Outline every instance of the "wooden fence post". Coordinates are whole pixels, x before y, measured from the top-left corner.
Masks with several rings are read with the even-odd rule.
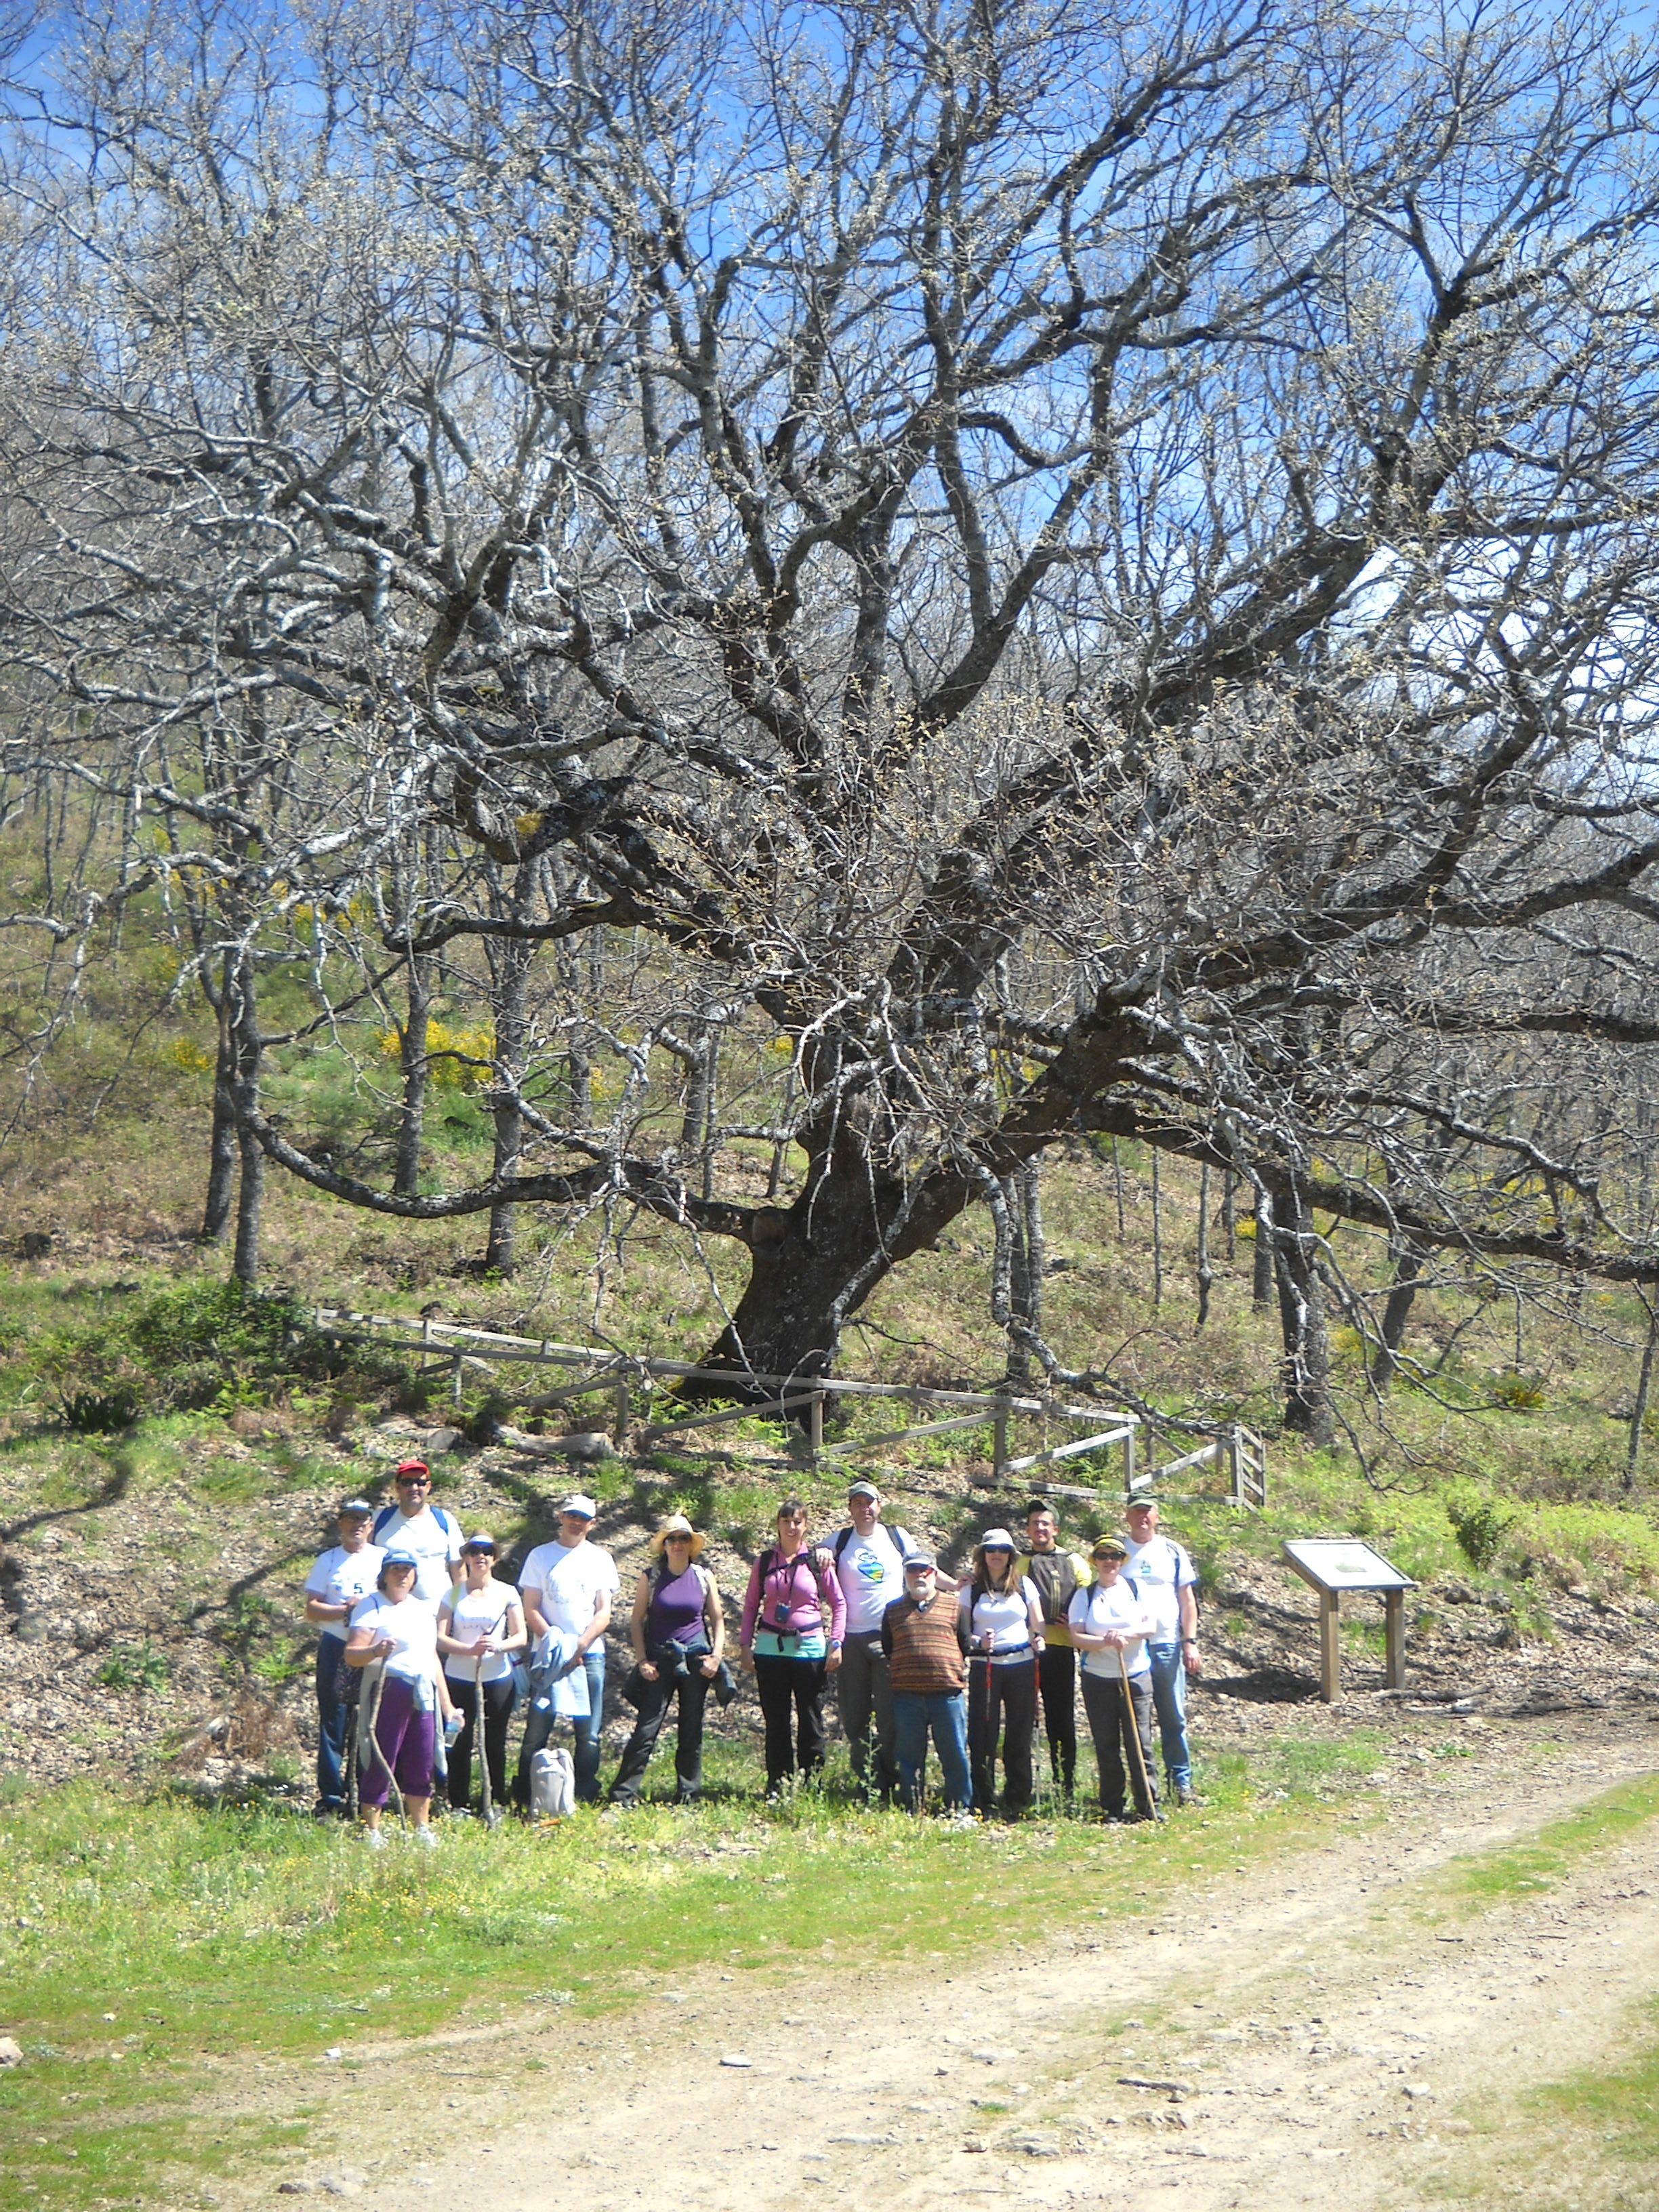
[[[1000,1480],[1008,1455],[1008,1413],[1006,1404],[999,1401],[994,1418],[994,1457],[993,1472],[994,1480]]]
[[[613,1395],[613,1442],[619,1453],[626,1448],[630,1422],[630,1401],[628,1377],[623,1374],[616,1381]]]
[[[811,1398],[808,1409],[808,1438],[810,1453],[815,1463],[823,1448],[823,1394],[820,1391],[814,1391]]]

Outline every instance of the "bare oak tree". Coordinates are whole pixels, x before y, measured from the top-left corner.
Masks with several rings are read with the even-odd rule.
[[[991,1207],[1007,1285],[1011,1182],[1069,1133],[1129,1136],[1237,1176],[1272,1226],[1292,1420],[1325,1434],[1326,1214],[1491,1266],[1526,1260],[1654,1280],[1659,1261],[1581,1159],[1583,1132],[1653,1027],[1656,380],[1656,58],[1611,11],[1198,4],[1139,12],[1053,0],[945,8],[404,5],[234,12],[65,28],[50,81],[18,88],[8,148],[15,185],[52,241],[56,290],[4,403],[8,470],[55,557],[4,582],[11,663],[93,720],[63,744],[146,760],[160,731],[278,701],[307,801],[264,891],[337,915],[415,849],[441,854],[398,924],[402,958],[489,942],[499,965],[623,930],[659,950],[657,1004],[625,1036],[593,993],[529,1054],[498,1016],[489,1181],[425,1195],[319,1161],[246,1100],[240,1124],[283,1166],[348,1201],[415,1218],[592,1201],[604,1193],[749,1248],[750,1278],[714,1355],[758,1373],[828,1372],[845,1323],[880,1280],[975,1202]],[[751,1127],[805,1163],[787,1204],[722,1189],[635,1109],[658,1069],[714,1023],[784,1040],[793,1083]],[[538,1105],[576,1029],[617,1061],[624,1103],[599,1128]],[[1576,1107],[1554,1137],[1505,1128],[1495,1097],[1569,1083]],[[1003,1297],[1015,1345],[1054,1358]]]

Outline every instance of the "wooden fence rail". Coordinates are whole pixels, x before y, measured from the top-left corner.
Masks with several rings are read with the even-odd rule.
[[[580,1346],[423,1319],[417,1326],[404,1318],[319,1306],[313,1310],[318,1332],[335,1340],[368,1341],[423,1356],[426,1373],[449,1373],[453,1400],[459,1403],[466,1370],[489,1375],[497,1364],[581,1370],[579,1378],[547,1393],[538,1402],[550,1407],[602,1392],[611,1395],[611,1433],[619,1449],[628,1443],[633,1425],[635,1393],[648,1396],[655,1382],[702,1382],[764,1394],[757,1402],[691,1413],[644,1426],[637,1440],[647,1448],[665,1437],[746,1418],[786,1420],[804,1412],[812,1462],[989,1424],[994,1432],[993,1475],[997,1480],[1094,1451],[1121,1449],[1124,1495],[1130,1496],[1156,1477],[1231,1453],[1234,1504],[1265,1504],[1265,1455],[1258,1439],[1238,1429],[1151,1475],[1136,1466],[1140,1417],[1123,1408],[1008,1392],[982,1392],[703,1367],[693,1362],[645,1358],[608,1346]],[[823,1407],[829,1399],[904,1401],[915,1416],[935,1407],[948,1417],[824,1443]],[[1009,1452],[1009,1425],[1015,1419],[1085,1427],[1085,1435],[1014,1456]],[[1098,1498],[1098,1489],[1061,1493]]]

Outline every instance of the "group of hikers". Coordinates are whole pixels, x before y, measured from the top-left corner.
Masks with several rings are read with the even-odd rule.
[[[959,1577],[902,1528],[884,1523],[878,1486],[861,1479],[848,1490],[848,1525],[816,1544],[799,1498],[779,1504],[775,1537],[752,1564],[737,1627],[739,1667],[753,1679],[763,1723],[767,1796],[775,1802],[825,1762],[824,1701],[832,1682],[856,1786],[869,1802],[921,1810],[931,1736],[947,1817],[1023,1816],[1034,1803],[1039,1705],[1054,1787],[1070,1800],[1076,1786],[1078,1686],[1096,1753],[1102,1815],[1109,1822],[1159,1818],[1154,1719],[1170,1796],[1194,1802],[1184,1687],[1200,1671],[1195,1570],[1184,1547],[1160,1531],[1158,1502],[1139,1494],[1127,1504],[1125,1536],[1101,1535],[1085,1555],[1062,1546],[1054,1504],[1031,1498],[1020,1543],[1006,1527],[985,1530]],[[419,1842],[431,1848],[434,1796],[470,1812],[476,1751],[484,1818],[599,1803],[606,1643],[622,1583],[611,1555],[591,1540],[596,1503],[574,1492],[558,1507],[558,1536],[525,1558],[516,1586],[496,1577],[499,1547],[486,1531],[463,1537],[452,1516],[433,1503],[427,1464],[407,1459],[395,1471],[396,1503],[380,1510],[354,1496],[338,1509],[338,1542],[319,1556],[306,1583],[307,1616],[321,1630],[316,1666],[319,1816],[360,1813],[369,1845],[382,1846],[381,1814],[395,1798]],[[627,1620],[634,1665],[621,1692],[638,1716],[607,1796],[616,1806],[635,1803],[671,1705],[676,1708],[676,1802],[700,1797],[706,1700],[736,1695],[721,1595],[701,1559],[705,1537],[678,1513],[653,1534]],[[527,1711],[511,1793],[506,1770],[509,1723],[519,1703]]]

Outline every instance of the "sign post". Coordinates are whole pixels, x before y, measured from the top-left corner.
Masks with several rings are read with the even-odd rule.
[[[1286,1540],[1281,1547],[1287,1562],[1297,1574],[1316,1589],[1320,1598],[1321,1692],[1323,1702],[1335,1703],[1340,1693],[1340,1601],[1343,1591],[1381,1593],[1385,1600],[1386,1680],[1389,1688],[1402,1689],[1405,1682],[1404,1594],[1416,1583],[1363,1540],[1344,1536]]]

